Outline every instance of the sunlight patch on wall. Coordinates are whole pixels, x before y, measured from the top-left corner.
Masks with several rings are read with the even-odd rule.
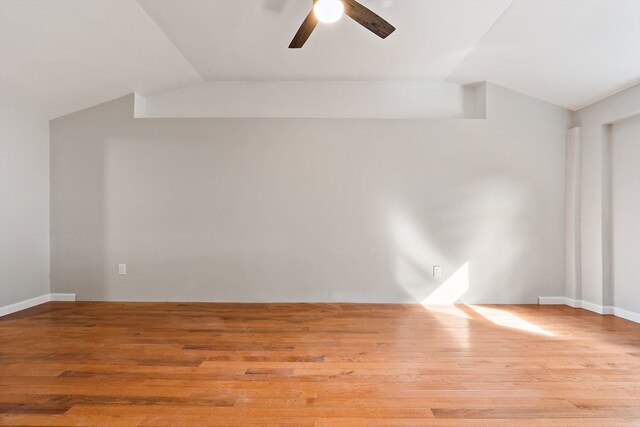
[[[531,323],[508,311],[485,307],[472,305],[466,305],[471,309],[496,325],[538,334],[550,336],[555,336],[554,334],[538,326]]]
[[[439,286],[426,298],[422,301],[422,305],[437,304],[453,304],[463,296],[469,290],[469,263],[465,262],[460,268],[443,283]]]

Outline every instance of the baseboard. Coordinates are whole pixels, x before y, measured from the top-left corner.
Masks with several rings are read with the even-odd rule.
[[[567,304],[566,299],[565,297],[539,297],[539,305],[563,305]]]
[[[582,300],[579,304],[581,308],[597,313],[603,315],[609,315],[613,314],[613,307],[609,306],[604,306]]]
[[[640,313],[637,313],[627,310],[616,307],[614,307],[613,310],[613,314],[618,317],[619,317],[638,323],[640,323]]]
[[[25,300],[12,304],[0,307],[0,317],[10,314],[36,306],[47,302],[54,301],[76,301],[76,294],[63,294],[55,293],[53,294],[49,293]]]
[[[51,301],[76,301],[76,294],[74,293],[52,293],[50,294],[51,298]]]
[[[0,307],[0,316],[4,316],[10,314],[38,305],[51,301],[50,294],[45,294],[40,296],[21,301],[16,303]]]
[[[565,303],[567,305],[574,308],[582,308],[582,301],[573,299],[566,297],[564,297]]]
[[[636,313],[631,311],[612,306],[604,306],[581,300],[577,300],[566,297],[539,297],[539,305],[567,305],[574,308],[581,308],[603,315],[612,315],[619,317],[638,323],[640,323],[640,313]]]

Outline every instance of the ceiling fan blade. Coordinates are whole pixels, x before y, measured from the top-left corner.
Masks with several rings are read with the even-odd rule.
[[[345,13],[347,15],[360,24],[383,39],[385,38],[395,31],[395,27],[379,16],[361,4],[354,0],[342,0],[344,5]]]
[[[301,48],[305,43],[319,22],[314,13],[312,9],[301,25],[291,42],[288,48]]]

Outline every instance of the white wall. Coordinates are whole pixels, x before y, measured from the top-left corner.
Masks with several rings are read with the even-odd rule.
[[[12,304],[50,292],[49,267],[49,147],[48,120],[32,116],[0,104],[0,307]]]
[[[574,300],[581,300],[581,255],[580,250],[581,246],[580,239],[581,234],[580,229],[580,193],[581,173],[580,150],[580,127],[575,127],[567,130],[566,151],[565,198],[565,296]]]
[[[580,202],[579,207],[580,237],[575,241],[579,244],[580,262],[579,277],[574,278],[579,285],[579,294],[586,303],[598,307],[608,307],[614,304],[614,292],[612,264],[612,208],[611,192],[612,168],[611,157],[612,131],[620,121],[640,113],[640,84],[628,89],[575,112],[572,115],[572,125],[580,128],[580,184]]]
[[[611,179],[612,271],[613,302],[615,306],[636,313],[640,313],[640,114],[613,124],[611,128]]]
[[[133,119],[133,95],[51,121],[52,237],[52,292],[76,293],[83,300],[305,301],[535,303],[539,295],[558,295],[564,291],[563,241],[565,137],[570,114],[566,110],[494,85],[487,85],[487,120],[254,119]],[[117,276],[117,263],[128,263],[128,276]],[[432,265],[443,266],[443,279],[432,278]]]
[[[210,81],[148,96],[136,94],[134,114],[136,118],[380,118],[408,119],[485,118],[483,109],[477,109],[476,105],[484,105],[483,85],[472,85],[464,86],[441,81],[310,81]]]

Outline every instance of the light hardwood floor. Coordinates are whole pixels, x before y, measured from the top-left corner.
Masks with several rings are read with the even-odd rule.
[[[417,305],[313,304],[77,303],[50,303],[0,319],[0,425],[204,426],[213,425],[504,426],[640,426],[640,325],[622,319],[559,306],[447,306],[427,308]]]

